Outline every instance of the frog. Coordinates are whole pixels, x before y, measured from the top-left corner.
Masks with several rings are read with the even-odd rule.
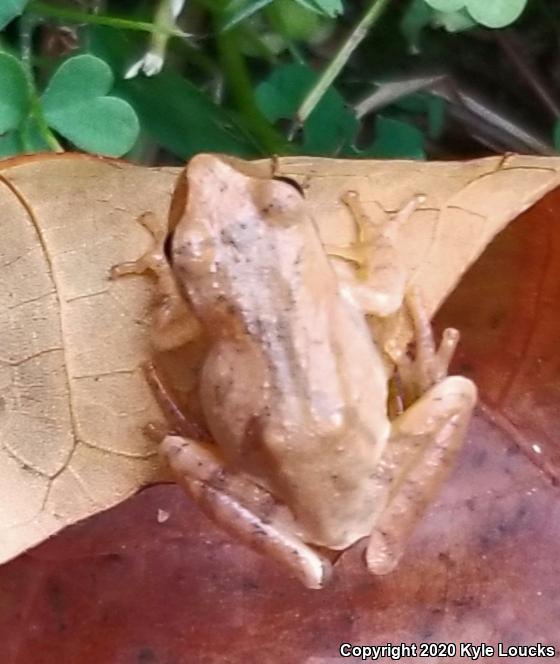
[[[196,436],[191,428],[169,430],[158,445],[178,482],[207,515],[227,531],[281,563],[309,589],[324,588],[341,553],[365,539],[365,567],[376,576],[394,571],[417,524],[447,477],[462,446],[477,396],[475,384],[466,377],[446,374],[460,335],[456,329],[447,328],[437,349],[419,288],[410,284],[398,250],[398,237],[368,222],[357,193],[348,191],[342,201],[356,222],[356,240],[348,247],[325,246],[301,186],[282,177],[257,173],[248,162],[223,155],[201,153],[191,159],[179,177],[171,205],[168,228],[162,231],[149,215],[142,221],[154,236],[154,246],[138,259],[114,267],[112,277],[150,272],[156,275],[161,296],[154,316],[155,346],[170,350],[205,336],[207,349],[198,380],[198,391],[208,434]],[[413,321],[415,356],[376,339],[367,319],[388,317],[404,308]],[[396,376],[402,385],[402,399],[395,415],[389,416],[390,387]],[[397,216],[399,224],[410,215],[416,204],[406,205]],[[159,402],[173,401],[159,380]]]

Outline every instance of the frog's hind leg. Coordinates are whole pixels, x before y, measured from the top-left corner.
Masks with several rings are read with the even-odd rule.
[[[379,470],[388,488],[383,509],[375,521],[366,552],[366,559],[369,570],[375,574],[386,574],[393,570],[400,560],[411,534],[433,497],[445,480],[461,447],[476,399],[476,389],[472,381],[460,376],[452,376],[446,378],[425,393],[421,398],[393,422],[393,431]]]
[[[144,368],[148,382],[160,406],[166,415],[172,429],[182,435],[167,435],[160,444],[160,452],[167,460],[179,483],[206,514],[224,528],[245,541],[256,550],[269,555],[291,569],[307,588],[321,588],[330,574],[331,562],[297,536],[293,518],[286,508],[282,508],[274,499],[270,493],[244,476],[226,470],[215,445],[199,442],[202,432],[199,426],[184,414],[155,366],[149,362]],[[162,428],[153,424],[148,433],[159,442],[162,437]]]
[[[429,388],[442,380],[447,376],[448,368],[457,346],[460,336],[458,330],[451,328],[446,328],[443,332],[440,344],[436,349],[431,323],[418,288],[414,286],[407,291],[404,300],[411,318],[414,332],[415,356],[413,360],[406,355],[406,350],[390,339],[384,343],[383,348],[386,354],[397,368],[397,377],[400,388],[400,393],[399,397],[405,408],[412,404],[424,394]]]
[[[330,561],[300,539],[290,523],[290,519],[278,512],[279,506],[269,493],[247,478],[227,471],[214,450],[204,443],[177,436],[167,436],[159,446],[181,485],[206,514],[226,530],[239,537],[256,550],[269,555],[292,570],[307,588],[320,589],[329,577],[331,569]]]
[[[379,468],[380,486],[384,486],[385,500],[381,499],[382,510],[376,517],[366,552],[367,566],[373,574],[389,573],[397,564],[415,526],[435,494],[446,478],[461,447],[476,400],[476,388],[473,382],[461,376],[446,377],[448,365],[458,340],[458,331],[449,329],[445,332],[440,347],[436,349],[429,320],[417,291],[412,291],[406,299],[414,324],[416,339],[416,358],[412,361],[403,357],[399,367],[405,392],[414,403],[393,421],[391,437]]]
[[[451,328],[446,328],[443,332],[442,339],[437,349],[435,344],[431,324],[420,291],[416,286],[408,290],[405,297],[405,302],[413,322],[415,349],[415,359],[411,360],[403,355],[397,363],[402,382],[407,386],[410,393],[408,398],[412,401],[419,397],[433,385],[437,384],[447,376],[448,368],[457,346],[460,336],[458,330]]]

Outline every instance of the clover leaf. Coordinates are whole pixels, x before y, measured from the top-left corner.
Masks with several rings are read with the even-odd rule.
[[[16,58],[6,53],[0,53],[0,135],[18,127],[22,122],[27,114],[30,102],[30,90],[27,78],[22,66]]]
[[[49,126],[83,150],[111,156],[121,156],[130,150],[135,142],[139,132],[139,121],[132,107],[124,100],[107,94],[112,88],[114,79],[110,67],[102,60],[91,55],[80,55],[69,59],[60,66],[51,79],[41,99],[44,115]]]
[[[481,24],[491,28],[499,28],[504,27],[514,22],[521,14],[526,6],[527,0],[493,0],[489,2],[488,0],[469,0],[465,3],[469,13],[475,20]]]
[[[303,150],[310,154],[320,154],[336,152],[342,147],[349,145],[355,138],[359,125],[355,114],[347,105],[335,88],[330,87],[304,124],[303,131]],[[261,110],[270,122],[275,122],[281,119],[291,119],[308,91],[316,80],[317,74],[307,66],[298,64],[288,64],[279,67],[264,81],[256,89],[256,100]]]
[[[341,0],[296,0],[302,5],[307,8],[320,12],[330,17],[334,17],[343,13],[344,9]]]
[[[454,12],[465,8],[473,19],[478,23],[490,28],[502,28],[514,22],[522,13],[527,3],[527,0],[425,0],[427,4],[435,10],[445,12]]]
[[[22,13],[25,7],[29,2],[31,0],[0,0],[0,30],[2,30],[5,26]]]
[[[437,11],[450,12],[458,11],[464,8],[465,4],[465,0],[425,0],[427,4]]]

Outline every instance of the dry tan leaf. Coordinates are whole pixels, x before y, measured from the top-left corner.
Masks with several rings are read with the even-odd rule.
[[[153,445],[141,433],[142,422],[158,416],[138,363],[147,356],[150,285],[145,279],[108,281],[109,268],[116,262],[137,257],[147,246],[146,232],[135,222],[138,215],[150,207],[164,215],[175,176],[170,171],[155,171],[73,155],[65,158],[23,160],[3,167],[0,186],[2,242],[0,264],[2,287],[0,294],[0,386],[2,396],[0,418],[0,560],[6,560],[71,523],[118,502],[158,476],[158,464]]]
[[[160,416],[146,385],[139,365],[149,356],[150,284],[142,277],[108,281],[110,265],[138,257],[150,244],[149,234],[135,222],[140,213],[153,209],[164,220],[177,170],[143,168],[76,155],[5,161],[0,176],[2,244],[0,254],[2,289],[0,293],[0,524],[0,561],[5,561],[71,523],[116,504],[142,486],[165,477],[151,443],[141,433],[142,426]],[[324,240],[337,245],[352,241],[354,225],[339,196],[349,189],[358,191],[371,217],[379,220],[417,194],[426,194],[426,201],[405,226],[400,245],[413,282],[421,285],[429,310],[434,312],[465,270],[497,232],[523,210],[560,183],[560,158],[511,157],[460,163],[380,162],[293,158],[279,159],[277,174],[297,179],[304,187]],[[253,165],[267,175],[271,168],[268,160]],[[407,337],[406,324],[396,321],[403,342]]]

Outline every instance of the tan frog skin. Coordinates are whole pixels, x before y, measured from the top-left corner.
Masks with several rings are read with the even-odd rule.
[[[444,480],[459,449],[476,400],[475,384],[461,376],[445,376],[459,335],[448,329],[437,352],[418,291],[407,288],[394,239],[369,225],[352,191],[344,199],[356,219],[359,232],[355,246],[344,248],[324,247],[299,189],[280,179],[253,176],[244,162],[223,156],[202,154],[191,159],[178,182],[185,202],[172,210],[170,263],[164,257],[162,236],[157,248],[133,263],[116,266],[114,274],[156,271],[164,296],[156,318],[156,346],[170,349],[205,334],[209,347],[200,376],[199,391],[210,442],[168,434],[159,446],[183,487],[212,518],[256,548],[285,563],[310,589],[324,586],[336,553],[369,536],[365,562],[373,574],[389,573],[397,564],[413,529],[434,494]],[[385,316],[407,306],[416,330],[416,360],[395,356],[396,367],[388,368],[365,316]],[[388,384],[395,369],[408,396],[405,410],[391,421],[388,415]]]

